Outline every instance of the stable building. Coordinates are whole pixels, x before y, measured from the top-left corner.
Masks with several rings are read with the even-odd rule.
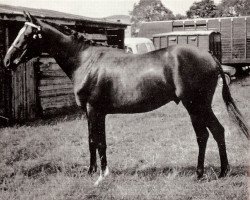
[[[60,68],[53,58],[52,58],[45,52],[39,57],[33,59],[26,63],[20,65],[16,71],[5,71],[3,64],[3,59],[8,49],[26,20],[23,15],[24,10],[29,12],[35,17],[56,23],[61,25],[65,25],[86,35],[94,41],[122,49],[124,48],[124,32],[128,25],[123,23],[110,21],[103,19],[97,19],[44,9],[36,9],[3,5],[0,5],[0,89],[0,125],[7,124],[10,122],[21,122],[35,118],[57,109],[73,106],[75,105],[75,101],[73,91],[73,85],[70,80]]]

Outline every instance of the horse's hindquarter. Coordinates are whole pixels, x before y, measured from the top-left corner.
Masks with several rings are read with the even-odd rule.
[[[173,77],[176,90],[176,95],[181,99],[188,99],[207,98],[211,101],[217,82],[219,71],[216,63],[214,59],[211,54],[206,51],[203,51],[195,47],[189,46],[177,46],[172,49],[171,55],[172,53],[177,61],[176,68],[172,71],[174,72]]]

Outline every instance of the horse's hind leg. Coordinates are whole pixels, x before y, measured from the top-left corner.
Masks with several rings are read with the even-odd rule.
[[[219,150],[220,159],[221,163],[221,172],[219,176],[220,177],[225,177],[230,169],[229,166],[226,149],[225,139],[224,128],[220,123],[217,118],[214,114],[211,108],[210,108],[207,113],[207,126],[212,134],[217,143]]]
[[[212,134],[218,145],[220,157],[221,165],[221,172],[219,177],[222,177],[227,176],[226,175],[229,170],[228,158],[227,157],[225,141],[224,130],[223,126],[220,124],[218,120],[214,114],[210,105],[211,104],[202,104],[202,105],[198,102],[193,101],[195,102],[187,101],[188,102],[183,101],[183,105],[185,106],[189,113],[191,118],[192,124],[194,128],[197,138],[199,149],[198,161],[197,172],[198,178],[202,177],[202,176],[204,172],[204,162],[206,146],[209,135],[207,128],[211,131]]]
[[[205,154],[207,142],[209,135],[208,131],[206,128],[206,122],[204,116],[204,114],[201,109],[197,109],[198,106],[194,108],[193,104],[189,102],[183,102],[183,104],[186,108],[190,116],[193,127],[196,134],[198,146],[199,148],[198,160],[197,169],[197,174],[198,178],[201,178],[203,176],[204,172],[204,164]]]

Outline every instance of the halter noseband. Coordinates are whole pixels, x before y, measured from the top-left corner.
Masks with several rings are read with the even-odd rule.
[[[30,22],[25,22],[25,25],[27,25],[38,29],[38,31],[41,31],[41,27],[34,24]]]
[[[27,25],[37,29],[39,32],[41,31],[41,27],[30,22],[25,22],[25,25]],[[38,32],[38,36],[41,40],[42,36],[40,33],[39,33]],[[35,40],[37,36],[36,37],[36,33],[33,37]]]

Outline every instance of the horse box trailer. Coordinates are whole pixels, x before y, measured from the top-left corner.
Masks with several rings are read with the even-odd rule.
[[[157,34],[153,35],[153,42],[155,46],[156,49],[159,49],[178,44],[186,45],[186,44],[195,46],[199,48],[200,50],[204,50],[209,52],[212,54],[221,62],[222,55],[221,46],[221,34],[218,32],[212,31],[208,31],[204,30],[206,31],[178,31],[165,33]],[[235,75],[236,71],[234,68],[223,64],[222,66],[226,79],[228,85],[231,81],[231,77]],[[221,79],[220,78],[219,84],[221,85],[222,84]]]
[[[179,44],[187,44],[195,46],[201,49],[202,50],[206,50],[210,52],[220,61],[221,61],[221,35],[219,32],[211,31],[176,31],[174,32],[165,33],[157,34],[153,35],[153,42],[155,46],[156,49],[164,48],[172,45]]]
[[[243,17],[238,17],[216,18],[202,18],[181,20],[169,21],[161,21],[147,22],[143,23],[138,33],[138,37],[146,37],[152,39],[154,34],[164,33],[178,31],[200,31],[209,30],[221,33],[221,47],[222,53],[221,58],[222,64],[229,65],[239,68],[246,66],[250,66],[250,16]]]

